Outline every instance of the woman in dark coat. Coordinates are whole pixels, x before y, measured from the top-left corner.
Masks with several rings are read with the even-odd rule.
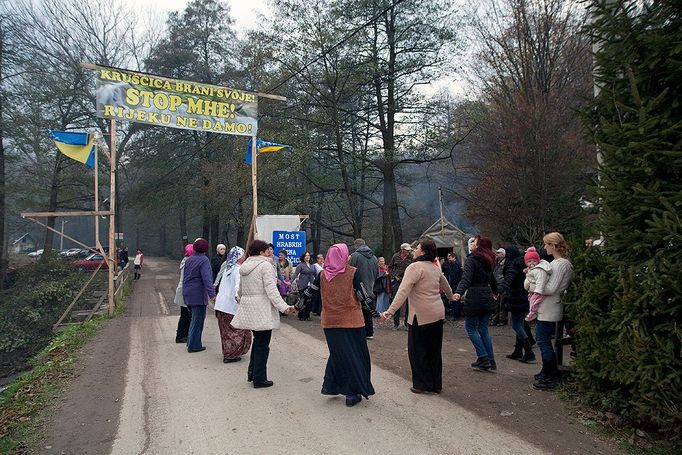
[[[370,379],[371,369],[371,362],[365,336],[365,323],[358,296],[362,295],[360,278],[356,268],[348,264],[349,251],[346,244],[335,244],[329,250],[324,264],[324,268],[302,294],[303,301],[310,300],[314,295],[320,293],[322,306],[321,323],[329,349],[329,357],[326,368],[321,393],[325,395],[346,395],[346,406],[352,407],[361,401],[363,396],[367,398],[375,393]],[[370,297],[364,295],[365,301]]]
[[[292,283],[296,281],[296,287],[299,293],[302,295],[310,283],[312,283],[315,279],[316,275],[314,264],[311,264],[311,256],[309,252],[304,252],[300,259],[300,263],[295,270],[292,277]],[[310,320],[310,315],[312,307],[311,302],[307,302],[309,303],[299,311],[298,316],[299,320]]]
[[[494,294],[497,294],[497,285],[493,271],[495,263],[495,254],[492,250],[492,243],[490,239],[485,237],[477,237],[472,254],[465,261],[462,277],[454,295],[454,300],[459,301],[466,292],[463,310],[465,317],[465,328],[478,356],[476,362],[472,363],[472,367],[478,370],[496,370],[496,365],[492,343],[488,328],[490,316],[495,311],[496,305]]]
[[[529,309],[528,294],[524,287],[524,283],[525,275],[524,271],[525,265],[523,258],[516,246],[509,246],[505,248],[505,263],[503,271],[504,279],[500,291],[506,295],[506,303],[512,316],[512,327],[516,334],[516,341],[514,351],[505,357],[527,363],[535,361],[535,356],[532,350],[531,341],[529,337],[530,329],[525,322],[524,317],[527,313]]]
[[[213,284],[211,265],[206,253],[209,247],[208,241],[199,237],[193,244],[194,254],[187,258],[184,266],[182,291],[184,302],[191,311],[191,319],[187,343],[188,352],[200,352],[206,349],[202,343],[202,334],[208,301],[215,302],[216,293]]]

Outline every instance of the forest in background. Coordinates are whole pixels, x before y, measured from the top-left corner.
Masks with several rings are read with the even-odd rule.
[[[80,164],[58,154],[45,129],[97,130],[107,138],[109,123],[94,116],[94,73],[80,68],[83,61],[183,79],[287,96],[288,103],[260,100],[259,138],[292,145],[294,150],[265,156],[259,160],[259,214],[309,214],[305,227],[312,252],[324,251],[332,243],[362,237],[381,254],[392,254],[403,241],[412,241],[439,217],[438,187],[443,187],[445,216],[469,233],[484,232],[500,242],[537,243],[546,230],[576,232],[583,223],[587,184],[593,174],[595,151],[576,114],[592,94],[590,45],[580,31],[587,15],[582,7],[566,1],[490,0],[466,9],[441,0],[352,0],[337,2],[271,1],[272,16],[257,30],[238,35],[226,3],[216,0],[194,0],[161,23],[109,1],[80,2],[75,0],[22,1],[0,4],[2,126],[5,202],[2,208],[7,227],[6,243],[31,230],[49,250],[56,237],[16,217],[21,210],[92,210],[92,175]],[[244,244],[251,219],[250,168],[244,162],[247,141],[241,137],[118,122],[118,232],[124,232],[127,244],[157,255],[179,254],[182,238],[206,237],[212,243]],[[70,220],[64,231],[89,240],[94,220]],[[101,198],[106,205],[107,163],[101,160]]]

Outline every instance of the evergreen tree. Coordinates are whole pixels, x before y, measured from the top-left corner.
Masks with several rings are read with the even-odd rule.
[[[598,88],[593,107],[586,119],[602,156],[598,186],[600,209],[599,225],[607,242],[601,251],[590,250],[585,263],[576,267],[586,278],[576,282],[579,353],[577,359],[578,385],[589,399],[606,408],[619,412],[634,422],[653,424],[676,433],[678,438],[682,427],[682,361],[679,356],[682,336],[682,283],[680,279],[682,250],[682,108],[680,103],[682,72],[682,9],[679,2],[592,0],[590,7],[592,21],[588,30],[595,46],[595,82]]]

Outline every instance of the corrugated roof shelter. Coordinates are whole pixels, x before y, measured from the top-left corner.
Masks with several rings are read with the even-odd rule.
[[[420,238],[426,237],[434,241],[439,251],[439,256],[444,256],[449,251],[454,251],[461,262],[466,256],[466,249],[467,241],[472,235],[466,233],[443,216],[429,227],[421,234]],[[413,243],[415,246],[418,240]]]

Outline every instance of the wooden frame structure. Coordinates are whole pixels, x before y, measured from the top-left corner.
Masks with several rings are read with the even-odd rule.
[[[110,138],[108,159],[110,164],[110,206],[108,211],[100,211],[99,203],[98,164],[97,160],[98,152],[96,147],[95,158],[95,211],[75,211],[67,212],[63,211],[49,212],[21,212],[21,216],[37,223],[63,237],[68,239],[84,248],[94,252],[100,252],[106,259],[108,267],[108,314],[113,315],[115,307],[115,275],[117,266],[116,261],[115,230],[116,195],[116,166],[117,162],[116,147],[116,121],[112,118],[110,122]],[[109,254],[105,255],[99,239],[99,221],[95,223],[96,250],[76,240],[37,220],[35,218],[54,217],[70,217],[72,216],[109,216],[109,230],[108,234]],[[251,176],[252,180],[253,202],[252,224],[249,234],[249,242],[257,236],[256,219],[258,211],[257,188],[257,133],[252,136],[251,156],[252,160]],[[278,101],[287,101],[287,98],[279,95],[257,92],[256,95],[261,98],[266,98]],[[101,267],[101,264],[76,297],[60,320],[59,323],[75,303]],[[96,70],[98,65],[81,61],[80,65],[83,69]]]
[[[110,206],[108,211],[99,211],[98,153],[98,147],[95,145],[95,166],[94,211],[67,211],[45,212],[20,212],[21,217],[28,219],[77,244],[88,250],[101,254],[105,257],[108,267],[108,315],[113,315],[115,306],[114,295],[114,289],[116,268],[115,223],[116,187],[116,121],[112,119],[110,125],[110,152],[108,156],[110,165]],[[96,218],[95,227],[95,249],[61,232],[37,220],[36,218],[55,217],[71,217],[74,216],[109,216],[109,231],[108,235],[109,253],[106,255],[99,238],[99,222]],[[92,277],[80,291],[78,296],[72,303],[69,308],[73,306],[82,293],[92,280]],[[101,268],[100,264],[95,273]]]

